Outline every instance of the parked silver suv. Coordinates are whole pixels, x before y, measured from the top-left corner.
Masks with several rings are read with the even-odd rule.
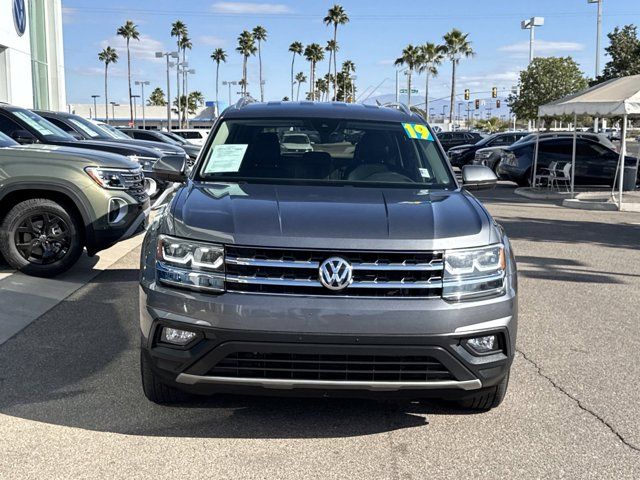
[[[184,178],[184,165],[160,161],[153,167],[163,179],[185,182],[147,232],[142,251],[140,324],[142,381],[146,397],[157,403],[180,401],[184,392],[207,394],[218,392],[341,395],[396,395],[453,399],[472,409],[488,409],[499,405],[505,394],[515,347],[517,315],[516,267],[508,238],[479,201],[458,184],[442,149],[425,121],[405,108],[306,102],[260,103],[242,102],[221,114],[189,178]],[[462,172],[466,190],[494,187],[497,177],[484,166],[466,166]],[[284,137],[296,131],[315,139],[310,152],[293,152],[280,148]]]

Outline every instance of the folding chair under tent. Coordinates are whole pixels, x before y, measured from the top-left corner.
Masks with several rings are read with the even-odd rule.
[[[640,117],[640,75],[634,75],[611,80],[539,107],[538,112],[538,118],[550,116],[572,115],[574,128],[570,190],[573,198],[574,193],[577,127],[577,115],[586,115],[599,118],[622,117],[620,157],[618,169],[619,199],[618,208],[622,209],[622,202],[624,171],[624,161],[626,154],[626,133],[627,121],[629,117]],[[535,183],[538,155],[539,134],[536,140],[533,177]]]

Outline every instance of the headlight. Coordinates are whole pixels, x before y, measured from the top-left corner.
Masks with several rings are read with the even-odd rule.
[[[218,292],[224,291],[224,248],[220,245],[198,242],[160,235],[157,242],[156,257],[156,272],[158,281],[165,284],[194,290]]]
[[[85,171],[97,184],[106,189],[124,190],[128,188],[125,176],[135,174],[141,174],[140,170],[133,170],[112,168],[92,167],[86,167]]]
[[[445,269],[443,283],[443,298],[454,301],[458,300],[497,296],[502,295],[505,290],[506,261],[503,244],[497,244],[481,248],[457,250],[449,250],[445,252]]]
[[[485,160],[491,157],[492,153],[491,151],[480,151],[476,153],[475,158],[475,159],[480,160]]]
[[[141,166],[143,170],[151,170],[153,165],[157,159],[152,157],[143,157],[135,155],[130,155],[128,158],[137,163]]]
[[[502,153],[501,160],[504,164],[512,166],[517,166],[517,157],[511,152],[507,151]]]

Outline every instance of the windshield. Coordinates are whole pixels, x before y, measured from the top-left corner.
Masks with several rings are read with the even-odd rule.
[[[90,138],[94,139],[103,138],[110,138],[104,131],[100,130],[97,126],[86,120],[80,117],[69,117],[68,119],[73,125],[79,129]]]
[[[296,183],[357,184],[399,186],[419,186],[423,188],[456,188],[455,182],[445,160],[441,155],[435,143],[433,134],[423,124],[352,121],[337,119],[307,118],[277,119],[227,120],[219,126],[196,176],[203,180],[230,181],[270,181],[274,183]],[[297,132],[302,136],[314,139],[311,151],[294,152],[282,147],[284,138],[288,141],[291,132]]]
[[[76,141],[76,139],[61,129],[42,117],[28,110],[20,109],[16,109],[11,111],[14,115],[25,123],[33,130],[48,141]]]
[[[128,140],[132,140],[130,139],[132,138],[125,134],[114,127],[110,125],[104,124],[100,124],[99,127],[100,128],[108,135],[112,138],[117,139]]]
[[[305,135],[285,135],[283,138],[283,143],[298,144],[308,144],[309,142],[309,138]]]
[[[177,144],[182,145],[189,144],[189,142],[182,137],[171,132],[161,131],[159,133],[170,139],[175,141]]]
[[[15,146],[19,145],[19,143],[15,141],[8,136],[1,132],[0,133],[0,147],[4,147]]]

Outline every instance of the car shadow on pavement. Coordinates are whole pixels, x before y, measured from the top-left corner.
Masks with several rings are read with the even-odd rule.
[[[624,277],[635,277],[640,278],[640,275],[626,272],[618,272],[595,270],[589,269],[587,264],[582,262],[569,259],[531,256],[526,256],[516,255],[519,276],[534,279],[552,280],[563,282],[593,283],[606,284],[624,284]]]
[[[145,399],[140,383],[139,372],[138,296],[137,289],[138,269],[107,270],[0,347],[0,413],[36,421],[91,430],[135,435],[230,438],[312,438],[358,436],[427,425],[429,414],[470,414],[465,410],[449,409],[436,403],[342,399],[223,396],[191,401],[181,406],[158,406]]]

